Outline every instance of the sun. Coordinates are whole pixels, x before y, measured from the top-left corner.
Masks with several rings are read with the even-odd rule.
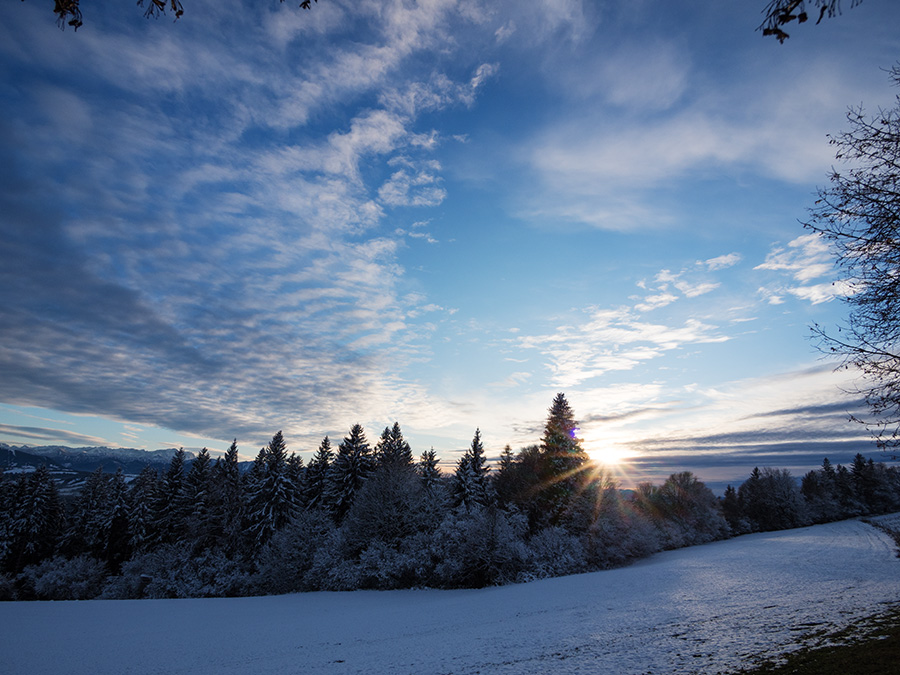
[[[631,455],[626,449],[614,443],[605,442],[607,443],[595,443],[590,445],[586,450],[588,457],[595,462],[601,465],[610,466],[614,466],[619,464]]]

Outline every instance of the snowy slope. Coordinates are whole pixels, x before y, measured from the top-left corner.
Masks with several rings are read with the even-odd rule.
[[[660,554],[627,568],[483,590],[322,593],[239,599],[0,603],[0,652],[5,674],[112,674],[190,673],[194,674],[377,673],[726,673],[759,657],[783,652],[817,629],[841,627],[900,599],[900,564],[889,536],[861,522],[846,521],[795,530],[761,534]]]

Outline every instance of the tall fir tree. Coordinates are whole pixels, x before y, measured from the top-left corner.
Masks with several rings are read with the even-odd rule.
[[[215,520],[219,529],[220,545],[227,556],[234,557],[240,549],[243,538],[242,521],[244,513],[243,487],[239,465],[238,445],[235,438],[228,450],[215,463],[213,473]]]
[[[585,483],[586,478],[583,471],[588,462],[588,458],[581,445],[581,439],[577,438],[578,427],[572,410],[564,394],[558,393],[551,404],[541,444],[540,492],[537,498],[548,522],[555,525],[561,519],[579,492],[588,487]]]
[[[334,456],[328,436],[326,435],[320,444],[314,456],[310,461],[306,471],[307,475],[304,498],[304,505],[307,510],[317,509],[323,506],[329,471]]]
[[[103,524],[104,552],[103,558],[111,574],[118,574],[121,566],[131,556],[130,545],[131,540],[128,501],[128,488],[121,468],[118,468],[110,481],[107,513]]]
[[[339,446],[339,450],[329,470],[325,501],[337,523],[341,522],[352,505],[355,497],[374,468],[374,459],[361,425],[357,423],[351,427],[349,435],[345,437]]]
[[[188,519],[191,509],[187,495],[185,470],[186,454],[182,447],[175,451],[169,465],[168,469],[162,479],[154,512],[154,521],[153,528],[156,539],[154,543],[173,543],[184,540]]]
[[[424,489],[428,495],[433,495],[439,488],[442,476],[438,464],[439,461],[433,447],[431,449],[423,452],[417,467],[417,471],[419,475]]]
[[[216,514],[214,508],[212,462],[208,449],[204,447],[193,461],[187,474],[185,482],[186,499],[190,509],[186,522],[187,536],[190,540],[195,553],[208,549],[214,542],[218,533],[215,521]]]
[[[408,466],[413,466],[413,458],[411,448],[403,437],[399,423],[395,422],[392,427],[385,427],[375,450],[375,457],[376,465],[381,466],[389,465]]]
[[[102,466],[98,466],[85,481],[75,500],[71,522],[64,537],[63,548],[65,554],[73,556],[83,553],[87,553],[96,558],[102,558],[105,545],[103,538],[103,527],[109,507],[109,476],[103,472]]]
[[[10,543],[6,563],[6,571],[12,574],[16,574],[29,565],[38,563],[54,554],[65,523],[63,509],[57,486],[46,465],[42,463],[22,484],[22,490],[17,495],[19,501],[15,508],[10,528]]]
[[[274,533],[286,525],[297,512],[299,497],[289,474],[286,444],[281,431],[278,431],[265,449],[261,451],[262,464],[258,471],[256,481],[249,495],[249,531],[257,547],[264,545]]]
[[[129,542],[129,547],[132,552],[144,552],[156,538],[154,530],[155,524],[155,507],[159,500],[160,484],[158,473],[153,467],[147,464],[129,486],[128,496]]]
[[[488,506],[492,501],[492,497],[488,475],[490,469],[487,465],[480,433],[480,429],[476,429],[471,445],[458,461],[452,484],[451,493],[454,506],[464,506],[467,510],[476,505]]]

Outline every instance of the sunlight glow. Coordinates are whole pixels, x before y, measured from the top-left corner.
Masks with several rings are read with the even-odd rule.
[[[601,465],[610,466],[616,465],[628,458],[631,454],[627,449],[614,443],[604,442],[598,443],[585,443],[586,452],[590,459]]]

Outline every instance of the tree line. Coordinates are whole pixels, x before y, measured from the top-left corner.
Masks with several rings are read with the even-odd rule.
[[[541,442],[514,453],[507,445],[495,467],[489,467],[479,430],[451,474],[441,473],[433,448],[415,459],[398,423],[385,429],[373,448],[360,425],[354,424],[335,450],[326,436],[308,464],[287,449],[282,433],[278,431],[244,474],[239,470],[237,442],[213,462],[206,448],[190,463],[183,450],[176,451],[163,475],[149,466],[129,483],[120,470],[112,475],[96,470],[73,499],[63,500],[46,465],[13,481],[0,481],[0,599],[54,599],[231,596],[318,590],[479,587],[619,566],[661,550],[698,544],[749,532],[784,528],[900,509],[900,470],[857,455],[850,468],[825,462],[798,483],[786,469],[757,468],[737,489],[729,486],[721,500],[690,472],[673,473],[661,486],[645,483],[623,492],[612,475],[592,463],[582,449],[573,412],[563,394],[558,394],[550,407]]]

